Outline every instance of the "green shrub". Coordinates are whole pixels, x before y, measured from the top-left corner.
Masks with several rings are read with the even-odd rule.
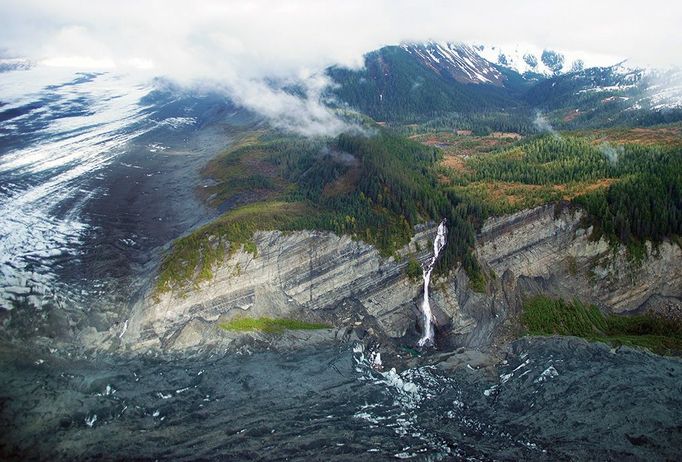
[[[485,293],[487,288],[487,279],[483,271],[479,269],[478,271],[472,271],[466,272],[469,278],[470,284],[470,288],[475,292],[481,293]]]
[[[582,337],[592,341],[599,341],[615,345],[626,345],[643,347],[660,354],[682,354],[682,323],[648,314],[632,316],[605,315],[594,305],[585,305],[577,300],[571,303],[542,296],[537,296],[525,301],[521,320],[530,335],[565,335]]]
[[[258,331],[266,333],[281,333],[287,330],[314,330],[327,329],[332,326],[320,323],[311,323],[293,319],[279,318],[277,319],[265,317],[257,318],[244,318],[237,318],[219,325],[223,329],[229,331],[247,332],[248,331]]]
[[[410,256],[405,270],[408,277],[413,280],[418,280],[422,276],[423,272],[421,266],[414,256]]]

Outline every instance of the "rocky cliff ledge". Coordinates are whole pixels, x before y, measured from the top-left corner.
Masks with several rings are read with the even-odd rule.
[[[168,293],[155,300],[151,295],[137,304],[125,326],[97,341],[101,347],[122,348],[129,351],[180,350],[231,345],[239,341],[240,335],[230,334],[218,328],[218,323],[240,315],[300,318],[327,322],[335,328],[325,333],[293,335],[292,342],[370,334],[381,340],[399,339],[407,343],[418,339],[421,280],[412,280],[406,274],[407,257],[414,254],[420,262],[429,257],[436,227],[419,227],[410,244],[401,250],[397,257],[383,258],[371,245],[325,232],[260,232],[255,235],[257,255],[237,250],[216,272],[214,279],[182,296]],[[437,333],[440,345],[486,348],[504,339],[506,333],[512,330],[524,296],[539,293],[582,299],[618,313],[637,310],[653,310],[673,314],[682,312],[682,253],[679,246],[666,242],[654,249],[649,245],[649,256],[640,262],[629,261],[625,249],[590,239],[591,229],[580,228],[581,211],[564,211],[556,215],[552,205],[486,221],[478,238],[477,254],[489,277],[485,294],[473,291],[464,272],[457,268],[449,277],[432,280],[432,304],[437,320]]]
[[[497,275],[503,275],[516,280],[521,293],[545,293],[569,299],[577,298],[585,302],[593,303],[607,310],[617,313],[651,310],[674,316],[682,312],[682,251],[678,245],[667,241],[655,247],[646,243],[647,257],[638,260],[629,255],[624,246],[612,246],[603,239],[595,241],[591,236],[592,228],[582,229],[580,225],[583,214],[580,210],[564,211],[556,215],[554,206],[545,206],[504,217],[488,220],[483,227],[478,237],[477,254]]]

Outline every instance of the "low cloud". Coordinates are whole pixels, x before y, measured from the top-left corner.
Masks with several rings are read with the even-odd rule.
[[[359,165],[358,159],[353,155],[345,151],[333,150],[326,146],[324,146],[320,153],[324,157],[328,157],[332,159],[339,164],[347,166],[352,167]]]
[[[537,111],[533,122],[534,126],[541,132],[550,133],[556,137],[560,136],[558,134],[551,124],[546,118],[542,112]]]
[[[675,108],[682,108],[682,70],[677,69],[656,72],[649,76],[649,85],[644,94],[644,98],[650,106],[656,109],[663,110]]]
[[[607,159],[611,164],[616,164],[619,160],[621,155],[624,151],[624,149],[621,145],[616,148],[605,142],[599,145],[599,150]]]
[[[221,82],[220,86],[236,103],[267,118],[274,127],[306,136],[334,136],[340,133],[354,129],[352,125],[335,114],[323,101],[323,91],[329,84],[328,79],[320,74],[299,79],[291,83],[296,84],[299,92],[295,93],[262,79],[238,79],[225,82]]]

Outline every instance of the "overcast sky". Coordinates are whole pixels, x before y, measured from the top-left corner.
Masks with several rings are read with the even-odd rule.
[[[223,82],[233,95],[241,96],[248,105],[270,107],[274,101],[251,101],[266,89],[259,85],[243,87],[246,80],[256,82],[265,76],[304,78],[332,64],[360,66],[362,54],[387,44],[431,39],[496,44],[528,43],[539,47],[629,58],[631,64],[655,66],[682,65],[682,0],[581,0],[553,1],[469,0],[465,1],[347,0],[274,0],[268,1],[186,0],[77,1],[73,0],[0,0],[0,55],[21,56],[50,65],[109,68],[122,70],[137,69],[185,81],[208,78]],[[325,83],[312,79],[311,91],[315,92]],[[287,109],[290,100],[279,105]]]
[[[192,77],[219,72],[232,72],[250,76],[313,71],[332,63],[357,64],[363,53],[387,44],[428,39],[483,42],[501,44],[523,42],[542,47],[580,51],[626,57],[637,64],[661,66],[682,64],[682,2],[674,0],[629,1],[625,0],[515,1],[505,0],[493,1],[307,0],[235,1],[119,0],[115,1],[27,0],[0,0],[0,46],[7,53],[58,63],[74,62],[77,58],[101,65],[152,67],[158,72]]]

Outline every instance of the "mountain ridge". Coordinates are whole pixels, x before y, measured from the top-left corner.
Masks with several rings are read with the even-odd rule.
[[[327,74],[336,86],[330,92],[342,104],[369,115],[376,120],[401,123],[422,120],[454,113],[463,115],[516,113],[526,119],[532,119],[535,110],[558,111],[550,117],[552,124],[567,124],[570,129],[580,122],[593,126],[603,126],[613,123],[627,123],[631,119],[644,124],[671,122],[682,118],[682,72],[677,69],[664,70],[630,67],[623,60],[607,66],[589,66],[596,58],[582,60],[577,53],[568,54],[544,49],[539,60],[519,51],[512,60],[501,52],[496,63],[490,51],[503,49],[462,43],[429,41],[387,46],[366,54],[363,69],[355,70],[334,66],[327,69]],[[530,65],[518,66],[519,54],[536,63],[535,72],[528,71]],[[576,117],[582,120],[573,123]]]

